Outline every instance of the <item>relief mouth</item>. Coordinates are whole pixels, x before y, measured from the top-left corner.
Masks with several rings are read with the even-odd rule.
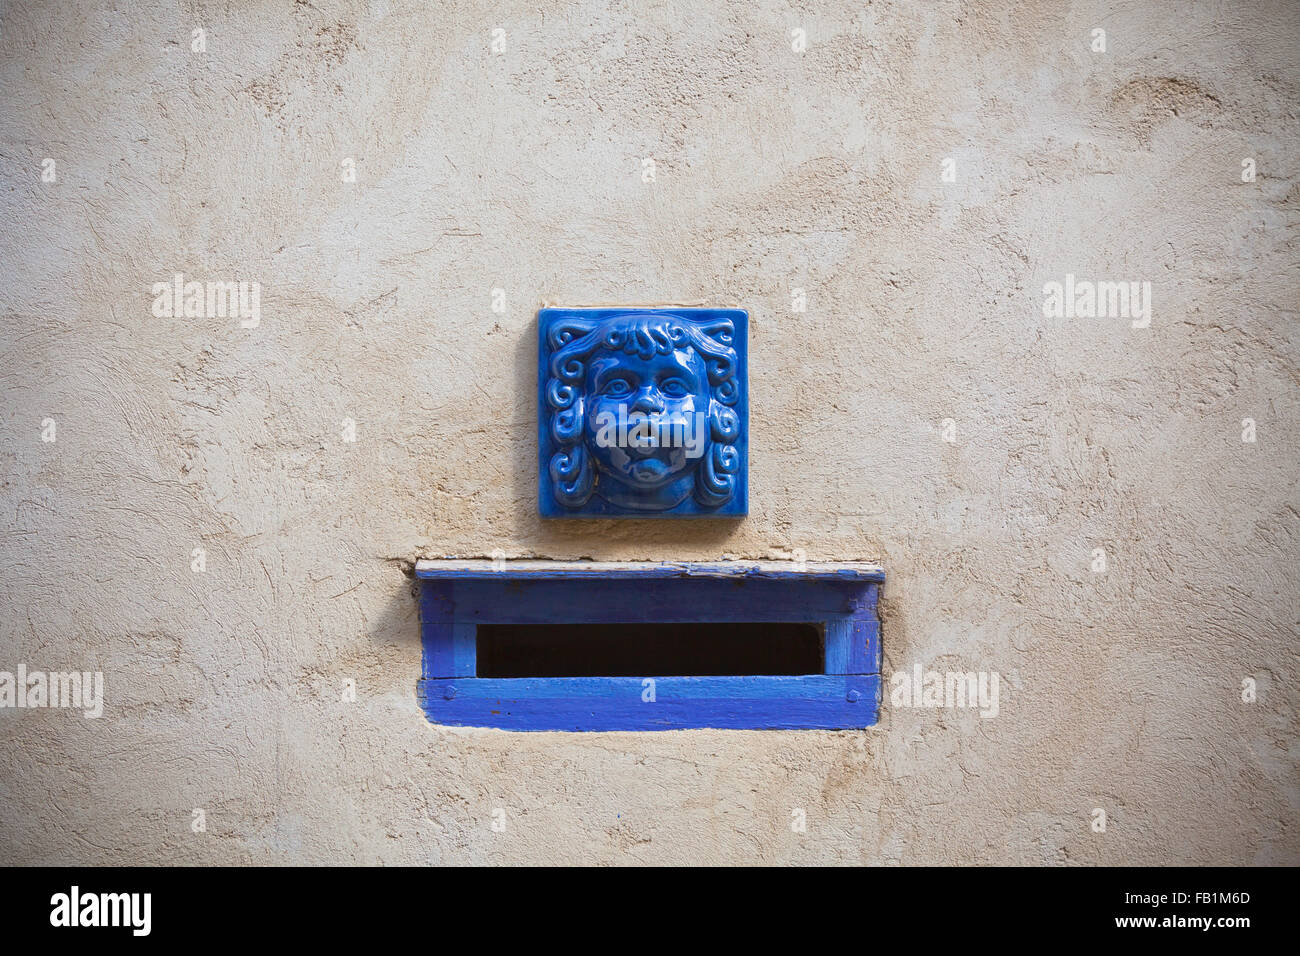
[[[661,459],[657,458],[647,458],[632,463],[629,470],[634,478],[639,481],[645,482],[661,479],[670,469],[669,464]]]

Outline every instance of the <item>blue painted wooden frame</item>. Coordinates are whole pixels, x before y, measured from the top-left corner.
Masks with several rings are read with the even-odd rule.
[[[861,564],[809,564],[804,569],[787,562],[692,564],[561,562],[421,561],[417,563],[424,670],[417,689],[421,706],[432,723],[529,731],[594,731],[705,728],[768,729],[849,729],[871,726],[877,721],[881,693],[878,594],[885,575],[878,566]],[[793,676],[482,678],[476,677],[476,635],[478,624],[769,622],[821,623],[825,631],[823,673]]]

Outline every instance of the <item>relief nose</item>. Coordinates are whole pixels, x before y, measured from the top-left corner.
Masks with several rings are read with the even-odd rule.
[[[649,413],[662,413],[665,407],[662,397],[658,390],[650,386],[647,386],[638,391],[634,402],[629,410]]]

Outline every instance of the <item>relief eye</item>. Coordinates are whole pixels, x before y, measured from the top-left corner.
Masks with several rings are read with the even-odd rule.
[[[684,397],[690,393],[690,389],[684,381],[678,378],[672,378],[665,381],[661,384],[661,391],[666,395],[673,397]]]
[[[606,383],[602,390],[602,393],[616,397],[630,394],[632,390],[630,383],[625,379],[619,378],[615,378]]]

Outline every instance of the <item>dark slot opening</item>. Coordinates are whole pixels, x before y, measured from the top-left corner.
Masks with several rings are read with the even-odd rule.
[[[488,678],[614,676],[802,675],[823,673],[823,625],[804,623],[727,623],[625,623],[601,624],[482,625],[477,626],[477,676]]]

